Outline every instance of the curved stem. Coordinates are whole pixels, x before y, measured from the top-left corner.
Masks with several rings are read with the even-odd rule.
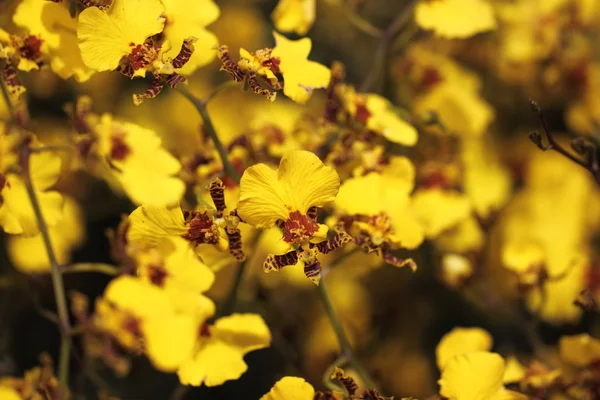
[[[206,107],[207,103],[205,100],[198,98],[185,88],[180,87],[175,90],[177,90],[193,103],[200,114],[204,123],[204,127],[213,142],[222,162],[225,173],[239,185],[240,180],[240,176],[229,160],[227,151],[226,151],[217,134],[207,109]]]
[[[238,294],[244,274],[247,261],[244,261],[238,266],[234,280],[233,284],[221,311],[220,315],[228,315],[232,313],[235,309],[237,302]]]
[[[119,269],[109,264],[95,263],[80,263],[64,266],[60,271],[65,274],[70,273],[89,272],[93,272],[100,273],[111,276],[116,276],[120,274]]]
[[[345,357],[349,366],[355,369],[363,382],[368,388],[377,389],[376,385],[370,374],[364,366],[355,356],[352,348],[343,329],[342,325],[336,313],[332,302],[327,290],[324,277],[323,276],[318,285],[317,284],[319,294],[339,343],[341,350],[341,357]]]
[[[21,148],[19,156],[22,172],[22,177],[35,215],[39,226],[40,233],[42,237],[50,263],[52,280],[58,315],[61,338],[59,362],[59,381],[62,393],[61,398],[67,398],[66,393],[68,389],[69,360],[71,344],[71,340],[69,335],[71,330],[70,325],[67,302],[65,294],[64,285],[59,263],[58,262],[53,249],[47,225],[43,216],[40,204],[38,199],[32,182],[29,168],[30,156],[29,140],[25,140]]]

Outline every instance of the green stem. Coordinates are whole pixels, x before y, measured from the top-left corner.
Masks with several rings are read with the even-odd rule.
[[[187,88],[180,87],[176,89],[185,96],[185,97],[192,102],[200,114],[204,123],[205,130],[209,135],[221,159],[225,173],[238,184],[240,183],[240,176],[229,160],[227,151],[226,151],[217,134],[209,114],[206,106],[207,104],[206,100],[198,98],[188,91]]]
[[[336,336],[341,349],[341,356],[348,360],[348,365],[356,370],[362,381],[368,388],[377,388],[375,383],[370,374],[360,361],[355,357],[354,352],[348,340],[341,323],[336,313],[332,302],[327,290],[323,275],[318,286],[318,292]]]
[[[22,170],[22,175],[29,198],[39,226],[40,233],[42,237],[51,266],[51,273],[54,292],[55,296],[61,336],[59,363],[59,381],[61,388],[61,398],[67,398],[68,386],[69,364],[70,349],[71,347],[69,314],[62,275],[60,270],[60,266],[55,255],[52,245],[47,225],[43,216],[40,204],[35,191],[31,178],[29,166],[30,154],[29,141],[25,140],[20,153],[20,159]]]
[[[368,21],[364,19],[358,14],[354,8],[349,8],[346,15],[349,22],[355,27],[362,32],[374,38],[380,39],[384,34],[383,30],[375,26]]]
[[[0,90],[2,94],[3,99],[6,105],[10,120],[14,118],[14,108],[7,89],[6,86],[4,79],[0,79]],[[4,65],[0,65],[1,68]]]
[[[232,313],[236,308],[239,289],[245,272],[245,268],[247,261],[244,261],[238,266],[234,280],[233,284],[221,311],[220,315],[228,315]]]
[[[60,270],[64,274],[72,273],[89,272],[95,272],[100,273],[111,276],[116,276],[120,274],[119,269],[109,264],[93,263],[79,263],[65,266]]]

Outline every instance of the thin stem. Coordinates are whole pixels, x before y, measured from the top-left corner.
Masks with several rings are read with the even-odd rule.
[[[222,83],[215,88],[210,94],[205,97],[205,98],[201,100],[206,104],[214,97],[222,91],[228,88],[228,87],[235,86],[239,84],[239,82],[233,80],[229,80]]]
[[[58,315],[61,338],[59,362],[59,381],[61,388],[61,398],[67,398],[69,367],[69,359],[71,344],[71,340],[69,336],[71,330],[70,325],[67,302],[65,294],[64,285],[60,267],[54,252],[50,238],[49,231],[42,213],[41,207],[32,182],[29,168],[30,154],[29,141],[26,139],[20,150],[20,161],[22,169],[22,175],[29,198],[38,223],[40,232],[43,240],[50,263],[52,280]]]
[[[356,9],[353,7],[349,8],[346,15],[349,22],[360,31],[365,33],[370,36],[379,39],[384,35],[384,31],[381,29],[375,26],[368,21],[364,19],[358,14],[357,15]]]
[[[348,365],[356,370],[362,381],[368,388],[377,389],[375,383],[370,374],[362,364],[356,357],[344,331],[340,321],[336,313],[332,302],[327,290],[324,277],[322,277],[318,285],[318,292],[338,341],[341,349],[341,356],[346,358],[348,361]]]
[[[0,79],[0,90],[2,94],[3,99],[6,105],[8,113],[11,119],[15,118],[14,117],[14,107],[10,98],[10,96],[6,87],[6,83],[5,83],[4,79]]]
[[[236,308],[239,289],[241,285],[246,268],[245,268],[247,261],[244,261],[238,266],[234,280],[234,282],[227,297],[226,301],[224,304],[220,315],[228,315],[232,313]]]
[[[182,400],[190,389],[190,387],[182,384],[178,384],[173,391],[169,398],[171,400]]]
[[[379,37],[380,39],[375,52],[373,66],[360,86],[362,92],[368,92],[375,84],[382,72],[385,66],[388,57],[389,49],[394,39],[398,33],[411,19],[413,9],[416,4],[416,0],[411,0],[382,33]]]
[[[64,274],[72,273],[89,272],[93,272],[100,273],[111,276],[116,276],[120,274],[119,269],[113,266],[108,264],[96,263],[79,263],[62,267],[60,271]]]
[[[226,151],[217,134],[207,109],[206,106],[206,100],[200,99],[187,90],[187,88],[180,87],[176,89],[193,103],[203,119],[205,131],[208,133],[220,157],[226,174],[237,183],[239,184],[240,180],[240,176],[229,160],[227,151]]]

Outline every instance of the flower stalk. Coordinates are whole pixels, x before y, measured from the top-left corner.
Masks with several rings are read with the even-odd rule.
[[[50,263],[52,280],[57,310],[59,326],[61,338],[58,367],[59,371],[58,376],[62,394],[60,398],[67,398],[69,369],[69,362],[71,346],[70,334],[71,330],[68,311],[68,307],[66,298],[62,273],[53,248],[50,237],[48,227],[46,223],[31,179],[30,170],[30,160],[31,152],[29,139],[25,139],[20,150],[19,157],[22,172],[22,176],[39,228]]]
[[[323,276],[317,286],[318,288],[318,292],[334,331],[341,349],[341,354],[340,359],[344,359],[347,360],[347,365],[354,369],[360,377],[365,386],[369,388],[376,389],[377,387],[373,379],[370,374],[361,362],[357,359],[344,331],[341,323],[336,313],[331,299],[328,293],[325,282],[325,276]]]

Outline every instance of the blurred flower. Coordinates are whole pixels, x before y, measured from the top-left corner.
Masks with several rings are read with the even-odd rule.
[[[0,224],[6,233],[33,236],[39,232],[37,219],[27,191],[25,183],[20,175],[17,163],[16,133],[7,133],[3,132],[0,136],[1,148],[3,158],[1,167],[0,194],[2,201],[0,205]],[[48,150],[31,154],[29,161],[29,174],[45,220],[50,227],[56,225],[62,216],[63,198],[58,192],[49,190],[59,180],[61,169],[61,158]],[[33,147],[40,147],[41,143],[35,143]]]
[[[415,11],[415,18],[418,25],[424,29],[433,30],[436,35],[447,38],[464,38],[472,36],[478,33],[488,31],[496,28],[496,21],[492,5],[486,0],[421,0],[417,5]]]
[[[454,357],[445,364],[440,381],[440,394],[450,400],[525,400],[529,397],[519,393],[507,390],[503,384],[503,377],[505,370],[505,362],[499,354],[482,351],[474,351]]]
[[[457,356],[480,351],[489,351],[492,347],[493,340],[490,334],[482,328],[455,328],[441,338],[436,348],[436,357],[438,368],[443,371],[448,363]]]
[[[452,288],[458,289],[473,275],[473,266],[471,262],[468,258],[458,254],[444,254],[441,263],[441,280],[447,285]]]
[[[302,378],[289,376],[287,376],[280,379],[266,395],[262,396],[260,400],[312,400],[315,396],[315,391],[313,387]]]
[[[59,264],[63,265],[69,263],[71,258],[71,252],[85,241],[86,235],[83,218],[82,211],[77,203],[71,197],[65,197],[62,216],[54,226],[49,227],[49,235],[55,255]],[[51,267],[41,233],[29,237],[24,235],[10,236],[7,244],[9,257],[14,266],[25,273],[50,273]]]
[[[279,0],[279,1],[271,16],[278,31],[285,32],[285,33],[292,32],[302,36],[306,34],[314,22],[316,15],[316,0]]]
[[[200,332],[191,358],[187,359],[177,371],[182,384],[196,386],[203,384],[207,386],[218,386],[229,380],[237,379],[248,369],[243,357],[249,352],[270,346],[271,340],[271,335],[265,321],[257,314],[232,314],[232,315],[220,318],[212,325],[204,327]]]
[[[30,34],[40,39],[47,46],[50,66],[52,70],[62,78],[67,79],[72,76],[76,81],[81,82],[87,81],[93,73],[84,63],[80,52],[77,46],[77,20],[71,17],[68,10],[63,4],[42,0],[23,0],[19,4],[12,19],[16,25],[27,29]]]
[[[600,341],[592,337],[586,333],[582,333],[582,334],[570,336],[562,336],[559,342],[559,348],[561,359],[569,364],[578,367],[585,367],[600,361]]]
[[[412,210],[418,222],[422,227],[426,238],[434,238],[443,232],[447,229],[451,228],[469,216],[471,210],[471,206],[467,197],[456,191],[435,188],[433,189],[420,189],[413,195]]]

